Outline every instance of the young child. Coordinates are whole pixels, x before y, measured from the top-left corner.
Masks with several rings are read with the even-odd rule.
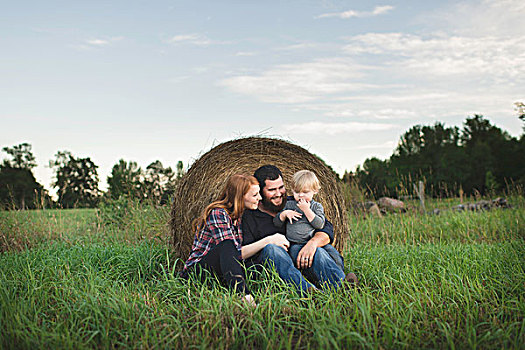
[[[313,172],[306,170],[301,170],[294,174],[292,183],[293,199],[289,198],[284,209],[275,216],[274,221],[274,225],[278,227],[282,227],[286,221],[286,237],[292,244],[306,244],[314,234],[314,232],[323,228],[325,221],[324,209],[320,203],[313,200],[313,196],[319,192],[320,188],[320,183],[317,177]],[[341,256],[337,250],[332,245],[328,244],[322,247],[332,258],[341,269],[343,269],[343,264]]]

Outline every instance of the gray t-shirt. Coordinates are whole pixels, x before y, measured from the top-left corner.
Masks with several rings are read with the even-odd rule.
[[[316,214],[312,222],[309,222],[303,211],[298,208],[296,200],[292,199],[287,201],[284,210],[294,210],[302,214],[302,216],[299,220],[295,221],[291,224],[287,218],[286,221],[286,237],[290,242],[297,243],[307,243],[316,230],[322,229],[325,223],[325,219],[324,210],[321,204],[313,200],[310,203],[310,208]],[[281,210],[274,218],[274,225],[281,228],[285,223],[280,218]]]

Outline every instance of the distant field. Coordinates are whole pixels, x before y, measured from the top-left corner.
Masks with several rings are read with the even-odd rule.
[[[521,196],[510,199],[515,208],[482,212],[460,212],[444,211],[440,216],[422,215],[412,212],[381,217],[350,216],[350,238],[344,252],[346,269],[357,273],[362,283],[360,289],[324,293],[304,300],[281,284],[274,274],[267,276],[261,281],[249,281],[259,305],[254,311],[242,305],[236,297],[216,283],[205,284],[177,279],[174,273],[174,264],[167,243],[169,208],[158,209],[134,203],[125,208],[107,208],[102,212],[95,210],[48,210],[0,213],[0,348],[200,348],[473,348],[525,348],[525,201]],[[445,209],[450,204],[439,201],[435,205]]]

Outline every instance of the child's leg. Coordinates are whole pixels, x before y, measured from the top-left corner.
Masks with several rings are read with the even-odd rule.
[[[292,243],[287,251],[280,247],[274,244],[268,244],[261,252],[261,258],[265,265],[275,269],[283,281],[297,288],[298,292],[301,294],[306,294],[314,285],[307,281],[295,266],[295,261],[297,260],[297,256],[302,247]]]
[[[344,281],[345,275],[342,269],[337,265],[335,261],[326,250],[321,248],[322,249],[317,249],[314,256],[314,260],[311,267],[305,270],[305,273],[310,274],[310,273],[314,275],[316,281],[320,284],[322,288],[333,288],[337,289],[341,284]]]
[[[324,249],[330,256],[334,261],[339,268],[344,271],[344,260],[342,256],[337,250],[337,249],[330,244],[325,245],[321,248]]]

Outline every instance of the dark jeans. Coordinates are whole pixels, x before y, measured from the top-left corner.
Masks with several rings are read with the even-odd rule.
[[[198,262],[189,268],[188,273],[203,277],[202,270],[203,269],[210,272],[218,277],[221,281],[223,283],[236,292],[243,295],[250,294],[245,282],[245,269],[239,261],[240,259],[239,252],[232,240],[224,240],[214,247]]]
[[[320,248],[323,249],[327,252],[337,265],[340,269],[344,271],[344,260],[342,256],[337,250],[337,249],[330,244],[327,244],[324,246]]]
[[[300,294],[305,295],[310,288],[315,288],[311,281],[317,284],[321,287],[338,288],[344,278],[344,274],[343,269],[344,265],[342,257],[333,246],[329,245],[317,249],[314,258],[312,267],[304,270],[299,270],[295,265],[298,253],[305,244],[292,244],[288,252],[281,247],[273,244],[268,244],[261,251],[256,263],[266,265],[266,267],[274,268],[281,278],[288,284],[296,288]],[[306,279],[302,272],[307,276],[310,280]]]
[[[307,278],[317,283],[321,288],[332,288],[337,289],[341,284],[345,277],[345,276],[342,266],[343,262],[341,256],[334,247],[329,244],[316,249],[313,262],[311,267],[302,270]],[[301,244],[291,243],[288,253],[295,265],[299,253],[305,244]]]

